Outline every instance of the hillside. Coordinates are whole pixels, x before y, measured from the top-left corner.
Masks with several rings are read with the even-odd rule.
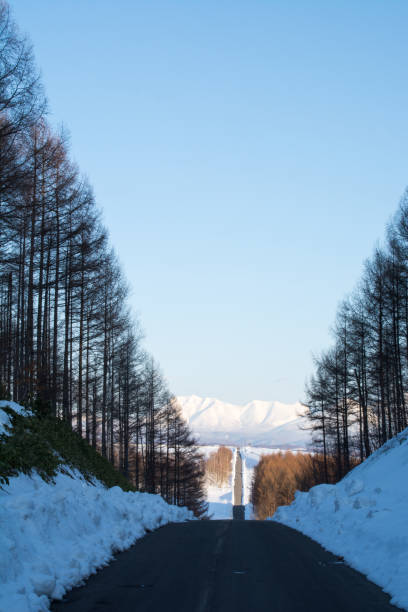
[[[316,540],[326,548],[344,558],[346,562],[383,588],[388,593],[394,597],[391,602],[408,610],[407,576],[408,572],[408,524],[406,519],[408,512],[408,485],[407,476],[408,454],[408,428],[388,442],[361,464],[355,468],[342,480],[335,485],[318,485],[306,493],[298,492],[291,506],[281,506],[274,515],[272,519],[299,530]]]
[[[177,397],[178,401],[181,407],[183,416],[198,439],[200,444],[222,444],[242,446],[252,446],[287,449],[306,449],[310,442],[310,432],[302,430],[303,421],[299,416],[303,410],[300,403],[286,404],[276,401],[265,401],[255,400],[243,405],[228,403],[215,398],[202,398],[195,395]]]

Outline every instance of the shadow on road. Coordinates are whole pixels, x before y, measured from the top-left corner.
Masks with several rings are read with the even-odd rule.
[[[245,520],[245,506],[243,505],[234,505],[233,508],[233,519],[236,520]]]

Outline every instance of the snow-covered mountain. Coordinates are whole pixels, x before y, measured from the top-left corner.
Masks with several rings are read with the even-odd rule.
[[[276,401],[266,401],[254,400],[245,405],[238,405],[221,401],[215,398],[202,398],[195,395],[181,396],[177,398],[182,410],[183,415],[193,432],[202,444],[224,444],[244,446],[260,446],[272,448],[295,448],[302,449],[307,447],[310,441],[310,432],[302,429],[304,423],[299,415],[304,411],[300,403],[286,404]]]

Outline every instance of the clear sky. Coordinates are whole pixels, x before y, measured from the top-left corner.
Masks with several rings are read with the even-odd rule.
[[[312,355],[330,344],[329,332],[339,300],[353,288],[376,241],[380,239],[408,181],[408,2],[404,0],[250,0],[115,0],[11,0],[13,12],[22,29],[30,35],[47,90],[53,123],[63,122],[71,134],[73,156],[92,183],[114,245],[132,287],[131,303],[146,332],[145,344],[161,364],[174,393],[213,396],[235,402],[263,399],[290,401],[302,400],[305,380],[312,372]]]

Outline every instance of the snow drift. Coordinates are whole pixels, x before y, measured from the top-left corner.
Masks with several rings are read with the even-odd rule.
[[[407,477],[408,463],[408,428],[378,450],[362,464],[353,469],[344,479],[335,485],[321,485],[314,487],[307,493],[298,492],[292,505],[279,507],[272,519],[292,527],[308,535],[334,553],[343,556],[350,565],[363,573],[392,596],[392,603],[408,610],[408,481]]]
[[[202,398],[197,395],[177,397],[184,418],[188,423],[190,428],[197,437],[201,445],[212,444],[222,444],[236,446],[251,446],[272,447],[284,449],[306,449],[310,443],[310,431],[306,431],[301,428],[304,424],[299,416],[303,411],[301,403],[287,404],[276,401],[272,402],[256,400],[242,406],[229,403],[213,398]]]
[[[6,612],[34,612],[48,610],[51,598],[61,598],[67,590],[80,583],[97,569],[112,560],[114,553],[128,548],[148,530],[152,530],[168,522],[180,522],[194,518],[188,509],[168,505],[160,496],[143,493],[126,492],[117,486],[109,489],[95,479],[92,483],[85,480],[77,470],[63,468],[56,476],[53,483],[46,483],[36,472],[29,476],[22,474],[9,479],[9,484],[0,488],[0,610]],[[3,427],[9,424],[9,419],[0,408],[0,421]],[[23,409],[10,402],[4,403],[21,413]]]

